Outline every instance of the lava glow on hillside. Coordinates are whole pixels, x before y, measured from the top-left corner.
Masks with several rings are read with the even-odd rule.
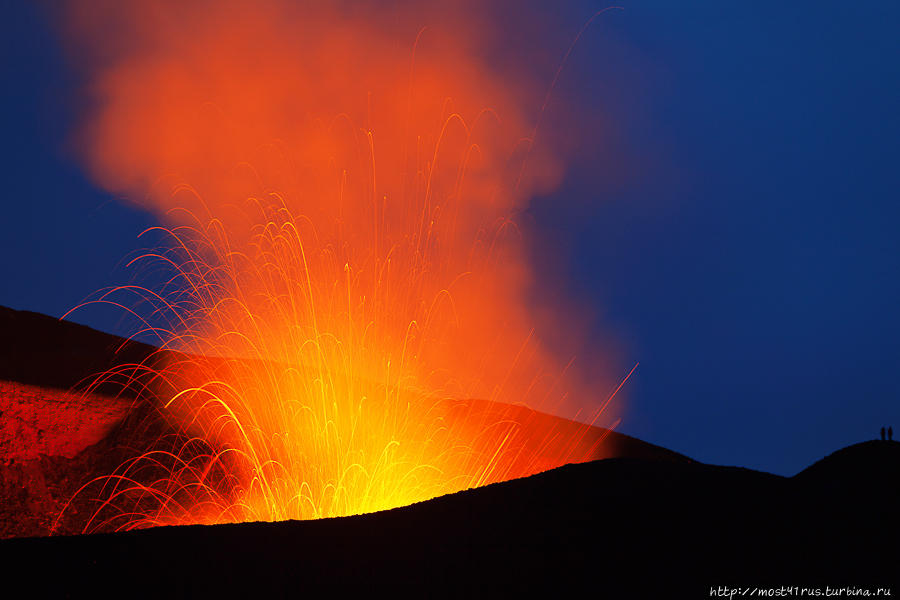
[[[143,318],[166,352],[164,358],[103,375],[151,390],[161,414],[183,434],[176,441],[161,439],[141,456],[83,489],[102,500],[85,531],[166,524],[321,518],[386,509],[599,456],[596,443],[584,443],[588,425],[561,430],[542,429],[530,410],[572,410],[572,397],[588,397],[561,358],[542,344],[536,332],[548,325],[525,302],[532,277],[516,215],[531,194],[551,188],[560,178],[560,163],[533,144],[535,96],[526,85],[491,71],[481,56],[484,29],[470,7],[429,12],[396,9],[388,16],[359,3],[214,2],[72,3],[63,20],[68,41],[86,70],[92,104],[78,137],[89,171],[99,184],[156,211],[164,223],[165,246],[134,261],[173,274],[159,289],[128,285],[101,293],[91,301],[114,302]],[[600,412],[603,398],[591,405],[593,420]]]

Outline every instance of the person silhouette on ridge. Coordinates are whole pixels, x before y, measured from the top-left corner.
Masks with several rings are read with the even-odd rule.
[[[881,440],[884,441],[885,439],[885,428],[883,427],[881,427],[881,431],[880,432],[881,436]]]
[[[888,440],[892,440],[893,435],[893,431],[891,426],[889,426],[888,429]]]

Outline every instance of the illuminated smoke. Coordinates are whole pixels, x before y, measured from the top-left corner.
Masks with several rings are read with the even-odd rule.
[[[472,398],[569,412],[582,398],[594,410],[607,388],[584,390],[567,368],[571,355],[560,356],[541,345],[540,330],[551,326],[528,309],[527,292],[535,284],[516,217],[531,194],[551,189],[561,177],[561,166],[548,147],[531,147],[537,88],[491,69],[482,44],[491,27],[471,6],[423,9],[394,5],[390,10],[354,3],[222,2],[148,2],[72,3],[65,14],[65,31],[87,77],[91,105],[77,136],[88,170],[100,185],[156,212],[170,231],[171,247],[145,259],[166,261],[180,271],[163,290],[142,292],[172,323],[162,339],[167,348],[190,354],[155,370],[164,411],[210,448],[197,464],[175,452],[166,483],[151,490],[122,477],[117,499],[133,492],[163,500],[141,523],[322,517],[386,508],[598,456],[577,427],[563,437],[534,427],[519,409],[484,408]]]

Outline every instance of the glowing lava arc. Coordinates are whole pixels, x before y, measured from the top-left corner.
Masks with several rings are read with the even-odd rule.
[[[526,408],[496,401],[542,389],[540,378],[496,390],[488,401],[469,400],[462,382],[424,362],[453,330],[452,293],[442,287],[433,299],[419,297],[429,275],[413,271],[411,250],[394,244],[386,260],[365,262],[356,270],[330,247],[309,247],[303,241],[316,239],[307,221],[293,217],[284,207],[255,205],[267,215],[239,252],[215,220],[203,228],[184,226],[165,231],[173,242],[168,250],[143,255],[138,261],[159,261],[177,273],[164,287],[175,290],[166,297],[134,286],[107,291],[96,301],[107,302],[117,293],[134,290],[173,321],[172,331],[162,333],[164,351],[141,366],[130,365],[103,375],[153,389],[164,402],[158,411],[180,434],[157,439],[153,447],[109,476],[97,479],[91,489],[102,486],[102,502],[85,531],[177,524],[320,518],[358,514],[403,506],[448,493],[529,475],[563,464],[598,458],[601,439],[590,425],[549,418]],[[514,357],[506,357],[508,370],[515,372]]]
[[[567,372],[567,362],[541,344],[535,329],[547,330],[527,302],[534,278],[515,217],[529,194],[555,185],[562,172],[556,155],[530,147],[524,86],[506,80],[485,65],[468,5],[454,20],[445,14],[411,52],[392,34],[404,19],[375,10],[353,18],[337,3],[240,2],[172,3],[162,11],[156,2],[110,3],[104,18],[74,2],[74,37],[83,37],[90,55],[101,45],[92,83],[97,106],[85,126],[88,168],[99,184],[118,193],[144,198],[166,223],[164,248],[143,255],[136,263],[172,275],[155,290],[128,285],[103,293],[93,301],[115,303],[145,318],[146,331],[157,335],[163,350],[151,360],[103,375],[150,393],[169,430],[139,457],[83,488],[102,502],[84,529],[92,531],[164,524],[319,518],[383,510],[597,456],[596,435],[589,425],[550,426],[530,408],[551,412],[574,398],[589,398]],[[103,35],[116,22],[117,36]]]

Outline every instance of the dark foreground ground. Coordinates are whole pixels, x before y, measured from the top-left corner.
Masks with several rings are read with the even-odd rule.
[[[791,478],[735,468],[706,465],[636,439],[614,433],[604,437],[620,457],[563,467],[531,477],[481,488],[382,513],[319,521],[160,528],[126,533],[23,538],[46,534],[48,524],[85,474],[110,471],[123,457],[116,455],[140,439],[134,417],[104,396],[104,427],[60,434],[66,441],[80,440],[84,448],[59,445],[43,414],[31,415],[28,407],[44,406],[85,416],[83,422],[97,422],[90,398],[78,404],[63,394],[90,373],[117,363],[142,361],[154,348],[111,338],[102,333],[38,315],[0,309],[0,378],[7,382],[5,431],[13,432],[0,465],[0,532],[20,538],[0,540],[0,597],[200,597],[295,598],[395,596],[669,598],[757,597],[781,590],[781,597],[863,597],[889,587],[893,597],[900,595],[900,517],[900,443],[869,441],[839,451]],[[15,445],[25,432],[44,450],[32,457]]]
[[[0,561],[8,582],[22,577],[33,596],[51,596],[111,594],[125,596],[286,598],[396,594],[472,597],[516,596],[637,598],[652,597],[706,598],[717,587],[802,587],[855,589],[889,587],[896,596],[900,561],[897,550],[900,442],[867,442],[840,451],[790,479],[737,468],[632,459],[609,459],[561,468],[532,477],[465,492],[382,513],[320,521],[172,527],[118,534],[5,540],[0,543]],[[37,567],[45,576],[31,575]]]

